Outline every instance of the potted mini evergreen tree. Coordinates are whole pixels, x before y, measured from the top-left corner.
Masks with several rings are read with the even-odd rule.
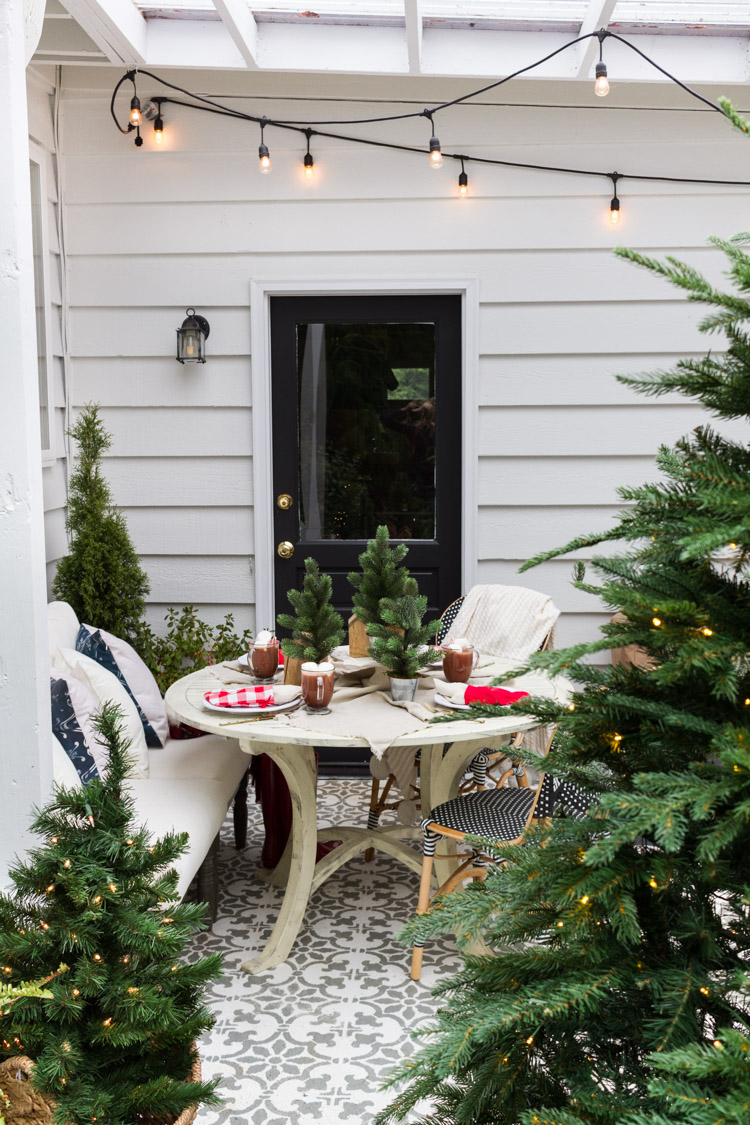
[[[102,455],[113,443],[100,417],[98,404],[87,403],[68,433],[78,443],[78,460],[70,479],[66,525],[70,538],[70,553],[60,560],[52,587],[55,597],[70,604],[81,621],[89,622],[133,643],[137,643],[137,634],[145,612],[145,599],[150,587],[132,543],[124,516],[114,504],[109,486],[101,471]]]
[[[369,541],[365,550],[359,557],[361,572],[352,572],[346,577],[354,589],[353,604],[354,612],[348,623],[350,656],[367,656],[369,625],[380,621],[380,604],[382,599],[395,599],[405,595],[417,596],[418,590],[416,580],[411,577],[407,568],[402,565],[409,548],[403,543],[391,548],[387,526],[382,525],[377,528],[375,538]]]
[[[750,879],[750,454],[745,435],[735,441],[704,425],[658,456],[661,480],[619,490],[628,507],[607,533],[582,537],[528,565],[604,542],[626,541],[627,550],[593,559],[603,583],[588,585],[578,563],[576,585],[623,613],[588,644],[532,657],[530,666],[567,674],[578,687],[568,707],[536,699],[515,706],[559,727],[547,771],[585,786],[595,800],[585,820],[562,816],[532,834],[529,847],[497,847],[495,854],[509,862],[466,892],[450,896],[412,925],[408,940],[450,930],[466,941],[480,937],[497,955],[468,958],[459,976],[444,982],[428,1043],[400,1071],[408,1086],[377,1121],[403,1120],[421,1099],[429,1098],[431,1119],[450,1125],[617,1125],[626,1121],[639,1125],[745,1125],[750,1107],[750,1002],[748,890]],[[750,258],[740,245],[747,235],[731,241],[712,240],[727,256],[735,291],[724,294],[689,266],[670,259],[664,264],[623,249],[617,253],[677,285],[710,309],[700,330],[725,332],[727,351],[679,361],[674,371],[620,379],[649,395],[684,394],[723,419],[750,420]],[[634,645],[650,658],[644,668],[631,663],[601,668],[586,662],[593,653]]]
[[[213,1081],[202,1082],[194,1041],[215,1022],[202,1000],[207,983],[219,973],[221,960],[218,954],[185,961],[181,957],[191,933],[204,926],[205,906],[175,903],[176,872],[168,866],[187,848],[187,834],[172,834],[155,841],[134,823],[133,803],[126,786],[127,744],[122,740],[118,708],[106,705],[97,725],[110,754],[106,782],[95,778],[84,789],[56,789],[53,799],[36,817],[32,828],[43,842],[9,872],[14,892],[0,895],[0,962],[5,983],[50,977],[45,986],[51,997],[23,996],[0,1012],[0,1056],[26,1054],[33,1062],[32,1086],[55,1103],[56,1125],[89,1125],[93,1120],[113,1125],[147,1125],[152,1121],[192,1121],[196,1103],[216,1101]],[[53,975],[62,961],[68,971]]]
[[[344,619],[332,607],[332,581],[329,575],[321,574],[317,562],[309,556],[305,561],[305,573],[302,590],[289,590],[287,597],[296,613],[278,615],[278,624],[292,633],[291,637],[281,640],[281,648],[285,658],[285,682],[300,684],[300,663],[310,661],[317,664],[327,661],[333,648],[341,644],[344,634]]]
[[[392,697],[396,700],[413,700],[417,691],[419,669],[437,659],[439,652],[430,646],[439,625],[438,621],[422,624],[427,605],[427,598],[423,595],[406,594],[399,597],[381,599],[379,610],[380,621],[372,621],[369,627],[371,642],[368,652],[385,667],[389,675]]]

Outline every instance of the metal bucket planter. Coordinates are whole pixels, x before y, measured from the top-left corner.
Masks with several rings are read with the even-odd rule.
[[[405,678],[389,677],[390,683],[391,694],[394,701],[414,701],[419,681],[418,677],[406,679]]]

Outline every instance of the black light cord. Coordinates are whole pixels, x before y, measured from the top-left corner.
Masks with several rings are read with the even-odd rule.
[[[129,80],[135,85],[135,73],[148,76],[167,88],[182,94],[193,100],[186,102],[177,98],[161,97],[159,101],[247,121],[260,125],[262,132],[268,125],[302,134],[307,138],[307,153],[313,135],[345,142],[424,155],[425,148],[348,135],[310,127],[323,125],[372,124],[423,117],[429,119],[434,133],[433,114],[482,95],[541,65],[573,46],[594,37],[598,38],[601,59],[604,39],[612,38],[630,48],[658,71],[690,95],[725,117],[723,109],[688,86],[623,37],[603,28],[572,40],[532,63],[490,84],[428,109],[393,115],[353,119],[334,119],[304,122],[287,119],[277,119],[246,113],[180,87],[147,70],[132,70],[125,73],[115,86],[110,105],[110,112],[119,131],[127,136],[135,127],[129,122],[126,129],[121,126],[115,112],[115,99],[123,83]],[[726,180],[627,173],[614,173],[597,169],[573,168],[442,152],[444,158],[460,161],[463,172],[465,162],[538,171],[612,179],[627,179],[648,182],[680,183],[713,186],[750,187],[750,181]]]
[[[522,162],[443,151],[444,159],[487,165],[610,179],[614,174],[603,169],[587,169]],[[617,173],[618,178],[648,182],[668,182],[711,186],[750,187],[750,181],[724,180],[653,175],[637,173]],[[357,144],[416,154],[424,156],[425,148],[366,138],[356,137],[327,130],[310,130],[311,135]],[[238,117],[256,123],[264,122],[269,125],[306,135],[307,130],[299,126],[239,113],[231,109],[205,108],[177,99],[163,97],[162,102],[234,118]]]

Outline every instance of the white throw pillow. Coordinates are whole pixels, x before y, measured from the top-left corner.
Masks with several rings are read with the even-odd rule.
[[[112,702],[120,707],[122,714],[122,724],[123,736],[131,742],[128,754],[131,760],[130,777],[148,778],[148,753],[143,726],[135,705],[126,690],[114,674],[106,670],[94,660],[73,649],[64,648],[58,650],[53,663],[55,668],[73,672],[79,679],[78,672],[82,671],[100,703]]]
[[[65,602],[50,602],[47,607],[49,650],[50,661],[53,661],[58,649],[67,648],[75,648],[79,625],[77,617],[71,606]]]
[[[83,623],[74,647],[95,659],[106,667],[113,661],[113,666],[109,669],[116,675],[119,668],[120,677],[129,689],[136,704],[141,710],[147,744],[152,747],[164,746],[169,734],[169,724],[165,705],[153,674],[133,647],[127,642],[101,629]],[[107,648],[103,649],[94,642],[97,634]]]

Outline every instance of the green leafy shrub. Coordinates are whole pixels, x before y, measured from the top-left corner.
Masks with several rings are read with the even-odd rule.
[[[234,658],[248,650],[252,637],[250,629],[238,634],[235,628],[233,615],[229,613],[219,625],[212,626],[199,618],[194,605],[186,605],[179,611],[171,606],[164,617],[168,632],[163,636],[157,635],[149,624],[141,622],[134,643],[141,656],[152,672],[162,693],[181,677],[204,666]]]

